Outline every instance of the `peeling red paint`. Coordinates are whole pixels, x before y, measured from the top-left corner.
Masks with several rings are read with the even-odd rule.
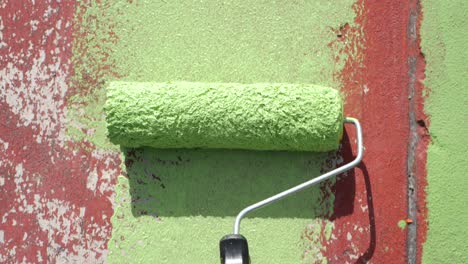
[[[73,142],[68,140],[65,133],[68,89],[70,82],[72,47],[72,33],[75,5],[72,1],[8,1],[0,7],[2,31],[0,54],[0,80],[2,88],[0,92],[0,201],[0,228],[3,238],[0,242],[0,262],[17,262],[22,261],[35,263],[44,262],[101,262],[105,260],[107,245],[111,230],[110,220],[112,213],[113,186],[119,171],[119,156],[115,153],[98,150],[88,142]]]
[[[96,89],[101,88],[106,77],[121,78],[122,76],[116,72],[109,58],[111,45],[115,44],[118,40],[118,36],[114,32],[115,25],[111,19],[106,20],[105,27],[97,23],[97,15],[91,15],[85,16],[90,4],[100,6],[104,11],[109,3],[100,1],[93,2],[89,1],[84,1],[77,4],[77,9],[75,17],[75,25],[73,31],[74,37],[79,40],[74,42],[74,47],[73,51],[74,59],[73,63],[76,67],[72,69],[71,75],[76,77],[72,81],[71,93],[85,96],[91,94]],[[111,16],[103,12],[98,15],[106,17]],[[94,50],[91,53],[90,48]],[[80,66],[85,64],[86,67]]]
[[[351,175],[338,178],[335,188],[335,211],[332,217],[335,225],[331,240],[321,242],[326,245],[325,254],[330,263],[364,263],[371,260],[377,263],[406,263],[406,231],[398,228],[397,224],[399,220],[407,218],[407,148],[409,137],[409,108],[408,95],[409,73],[408,58],[419,51],[419,44],[409,45],[407,34],[409,15],[415,3],[388,1],[359,1],[355,7],[358,15],[355,21],[356,27],[343,27],[339,32],[338,41],[356,42],[343,50],[349,57],[341,74],[346,98],[345,112],[347,116],[360,118],[363,127],[365,148],[364,161]],[[428,143],[423,140],[418,146],[417,168],[419,189],[424,190],[425,164],[425,151]],[[416,89],[418,96],[418,116],[422,116],[421,83],[417,82]],[[347,142],[355,138],[353,129],[347,128],[348,139],[344,139],[343,145],[354,146],[354,142]],[[426,227],[422,216],[418,243],[419,249],[422,244]],[[349,152],[349,148],[342,148],[345,162],[353,159],[353,155]],[[419,81],[424,67],[420,64],[417,71]],[[424,194],[419,193],[419,200],[423,201]],[[349,205],[350,198],[354,200],[353,205]],[[423,208],[421,216],[426,215]]]

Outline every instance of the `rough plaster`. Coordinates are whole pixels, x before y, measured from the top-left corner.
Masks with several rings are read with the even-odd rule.
[[[421,30],[422,36],[422,48],[427,62],[425,83],[428,96],[425,109],[430,117],[429,133],[432,139],[428,149],[427,175],[428,187],[427,185],[428,229],[427,239],[423,247],[423,263],[468,263],[468,245],[466,240],[468,236],[467,220],[468,212],[466,188],[468,181],[466,176],[468,148],[467,136],[468,130],[468,114],[467,110],[468,102],[468,70],[466,66],[468,55],[465,34],[459,33],[467,30],[468,5],[466,1],[439,1],[426,0],[422,2],[424,13],[424,17]]]
[[[70,139],[66,132],[68,108],[68,97],[73,95],[73,88],[69,81],[73,72],[72,59],[72,49],[75,5],[71,2],[61,3],[54,1],[1,1],[0,6],[0,108],[0,215],[0,262],[5,263],[103,262],[107,254],[107,242],[111,232],[110,219],[112,213],[113,185],[119,172],[118,154],[98,149],[86,139],[77,142]]]

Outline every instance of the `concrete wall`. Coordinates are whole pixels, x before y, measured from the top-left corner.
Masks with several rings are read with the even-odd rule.
[[[467,8],[462,0],[447,2],[429,0],[419,1],[235,1],[97,1],[11,1],[0,5],[0,253],[0,262],[14,262],[214,263],[218,261],[218,241],[224,235],[231,232],[234,216],[244,206],[353,160],[355,133],[349,126],[339,151],[331,153],[264,152],[219,150],[189,150],[121,149],[107,141],[103,108],[106,84],[111,80],[158,81],[238,82],[242,83],[271,82],[311,83],[334,87],[344,94],[346,115],[360,118],[364,129],[365,159],[358,168],[253,214],[242,223],[242,232],[249,240],[253,263],[443,263],[466,263],[467,215],[463,158],[467,151],[463,134],[466,130],[466,55],[463,39]]]

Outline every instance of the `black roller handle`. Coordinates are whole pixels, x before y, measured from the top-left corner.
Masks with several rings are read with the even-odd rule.
[[[248,244],[246,238],[241,235],[237,234],[230,234],[232,235],[227,235],[222,238],[220,242],[220,252],[221,264],[250,264],[250,259],[249,255]]]

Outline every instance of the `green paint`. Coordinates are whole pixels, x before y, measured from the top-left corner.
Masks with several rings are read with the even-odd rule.
[[[140,164],[127,168],[128,179],[121,176],[120,180],[116,211],[113,222],[119,221],[120,225],[114,225],[113,238],[109,244],[111,260],[127,262],[121,255],[129,251],[138,256],[148,261],[159,256],[167,256],[167,261],[161,263],[171,263],[176,260],[178,249],[189,250],[193,252],[184,258],[197,258],[197,263],[208,263],[217,259],[217,243],[221,237],[232,230],[235,216],[243,206],[278,192],[292,185],[300,183],[317,175],[321,153],[291,152],[272,152],[205,150],[155,150],[148,148],[136,150],[127,150],[126,163]],[[321,219],[310,222],[313,218],[322,215],[322,207],[314,202],[321,199],[322,194],[317,186],[258,211],[242,223],[242,232],[249,240],[259,262],[269,254],[279,257],[279,261],[294,260],[299,261],[302,253],[307,247],[318,252],[320,247],[312,247],[305,242],[312,240],[315,244],[320,241]],[[137,243],[136,237],[147,235],[152,239],[137,238],[152,246],[160,245],[154,254],[142,252],[152,247],[131,249],[121,243],[121,236],[129,243]],[[175,243],[182,243],[169,255],[163,254]],[[191,246],[185,239],[196,241],[201,244]],[[307,240],[301,242],[301,234],[307,234]],[[278,252],[267,252],[273,249]],[[251,169],[256,164],[256,170]],[[238,169],[224,169],[234,167]],[[159,222],[165,223],[162,227]]]
[[[352,23],[355,14],[351,8],[354,1],[346,0],[330,1],[282,1],[274,3],[266,0],[252,2],[247,0],[235,1],[198,0],[189,2],[179,1],[160,1],[144,0],[131,3],[124,1],[113,1],[107,14],[116,16],[114,31],[120,40],[113,45],[112,60],[116,62],[117,72],[124,74],[129,81],[155,81],[160,82],[175,81],[249,83],[269,82],[282,83],[310,83],[339,88],[340,84],[333,75],[341,70],[344,61],[326,46],[337,38],[334,31],[346,23]]]
[[[113,143],[126,147],[136,147],[147,146],[157,148],[207,148],[271,150],[325,151],[338,149],[343,130],[343,113],[341,96],[336,90],[319,86],[292,84],[231,84],[178,82],[168,83],[128,82],[112,82],[108,87],[106,108],[109,136]]]
[[[67,98],[67,116],[68,122],[66,131],[68,136],[77,143],[86,148],[86,144],[82,142],[90,142],[100,149],[115,150],[119,148],[111,143],[106,135],[107,132],[103,108],[106,97],[104,86],[106,79],[110,78],[114,78],[119,75],[109,66],[113,64],[112,58],[109,55],[112,45],[116,41],[115,37],[112,33],[112,25],[114,25],[112,18],[106,11],[107,2],[103,1],[87,1],[77,3],[75,18],[72,64],[74,73],[70,81],[70,85]]]
[[[80,82],[92,75],[98,85],[81,85],[85,88],[101,89],[106,81],[116,79],[141,82],[145,81],[156,82],[181,81],[220,83],[298,83],[315,84],[337,88],[341,86],[337,73],[342,69],[345,58],[328,47],[334,41],[333,50],[340,50],[347,44],[336,40],[335,30],[346,23],[352,24],[355,15],[352,8],[353,0],[299,2],[295,1],[239,1],[231,4],[221,1],[129,1],[91,0],[79,11],[86,34],[78,42],[76,56],[84,58],[77,75]],[[246,205],[320,174],[322,163],[333,156],[324,153],[212,150],[157,150],[148,148],[125,153],[129,178],[120,177],[117,187],[112,239],[109,243],[109,262],[118,263],[138,262],[179,263],[218,263],[218,239],[231,232],[235,213]],[[321,184],[322,192],[316,187],[259,211],[242,223],[242,233],[248,238],[254,263],[327,263],[320,251],[324,249],[319,241],[329,239],[334,224],[320,217],[332,214],[334,198],[329,188],[333,181]],[[80,45],[84,46],[87,54],[81,52]]]
[[[283,190],[289,186],[300,183],[319,174],[320,160],[324,155],[323,153],[291,152],[263,152],[239,150],[228,151],[224,150],[180,149],[155,150],[150,148],[124,150],[127,152],[125,163],[130,164],[139,163],[140,166],[131,166],[127,167],[128,182],[133,199],[133,215],[138,216],[147,214],[172,217],[193,215],[216,216],[235,216],[242,207],[247,204]],[[318,188],[312,188],[256,212],[252,216],[267,217],[293,217],[310,218],[321,214],[321,208],[317,205],[303,202],[320,200],[321,193]],[[257,166],[255,172],[251,168],[254,162]],[[237,170],[222,170],[234,166]],[[282,163],[289,158],[295,158],[287,163]],[[246,164],[245,160],[251,161]]]
[[[466,64],[468,60],[468,48],[465,34],[468,22],[468,2],[463,0],[445,1],[424,0],[422,4],[424,17],[422,25],[422,47],[427,64],[425,85],[430,90],[426,103],[425,109],[430,116],[430,125],[429,130],[432,141],[428,148],[427,177],[428,181],[427,192],[428,220],[428,230],[427,239],[423,247],[423,263],[468,263],[468,226],[466,220],[468,216],[468,196],[466,190],[468,179],[466,175],[468,168],[467,158],[468,150],[468,110],[468,72]]]
[[[398,223],[398,227],[403,230],[404,229],[407,227],[407,224],[405,220],[400,220]]]
[[[84,142],[88,141],[92,143],[100,149],[118,150],[118,147],[110,142],[107,136],[107,131],[104,112],[105,94],[105,89],[96,89],[90,94],[85,96],[81,95],[75,95],[69,98],[69,102],[68,117],[69,123],[67,127],[67,134],[77,142]]]
[[[234,217],[219,217],[198,215],[176,216],[178,217],[164,216],[159,217],[151,215],[136,217],[132,214],[131,201],[132,197],[128,190],[128,182],[126,178],[120,176],[118,188],[120,189],[116,198],[118,211],[114,214],[114,222],[120,219],[120,224],[114,226],[113,235],[109,245],[110,251],[109,262],[120,263],[218,263],[219,259],[218,241],[227,231],[232,229]],[[271,256],[275,258],[272,263],[282,263],[299,262],[303,250],[300,236],[291,234],[300,234],[310,220],[289,218],[250,218],[243,221],[242,231],[249,239],[249,246],[253,263],[261,263],[265,260],[264,256]]]

